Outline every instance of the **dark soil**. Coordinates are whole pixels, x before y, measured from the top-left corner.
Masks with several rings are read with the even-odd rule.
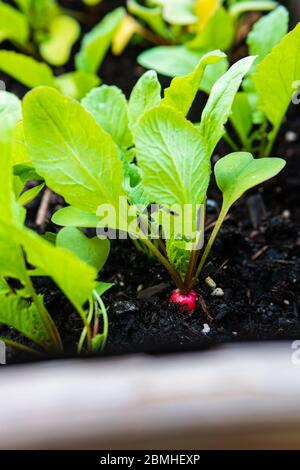
[[[300,141],[299,137],[300,119],[297,107],[293,106],[272,154],[287,159],[287,166],[283,173],[259,189],[248,194],[232,210],[229,218],[222,229],[198,287],[201,298],[197,311],[190,314],[178,312],[176,307],[169,304],[168,300],[172,287],[168,275],[160,265],[137,251],[130,241],[117,241],[113,243],[110,258],[101,276],[102,280],[112,282],[116,285],[103,297],[109,309],[109,335],[106,354],[142,351],[158,352],[185,349],[201,349],[224,342],[235,341],[281,339],[292,339],[300,337],[299,287],[300,271],[299,253],[300,249],[299,229],[300,225]],[[73,354],[82,328],[82,323],[60,291],[48,281],[37,279],[36,284],[39,291],[45,294],[47,306],[59,328],[68,354]],[[103,82],[120,86],[127,95],[143,70],[134,61],[141,48],[132,47],[120,58],[108,56],[100,72]],[[27,224],[40,232],[57,230],[50,221],[51,214],[63,205],[63,200],[53,194],[50,201],[48,217],[43,227],[36,227],[36,215],[40,202],[40,197],[29,207]],[[211,191],[208,212],[208,224],[215,220],[220,202],[220,195],[213,187]],[[214,296],[204,280],[207,275],[213,278],[218,287],[223,291],[223,296]],[[0,74],[0,79],[4,77],[10,91],[14,91],[21,96],[25,90],[13,81]],[[9,334],[12,339],[20,339],[17,333],[3,329],[1,334]],[[223,143],[218,149],[219,156],[229,152]],[[108,3],[104,1],[97,13]],[[65,1],[69,5],[80,2]],[[163,77],[163,85],[169,81]],[[13,360],[20,360],[19,354]],[[198,117],[200,110],[196,109]]]

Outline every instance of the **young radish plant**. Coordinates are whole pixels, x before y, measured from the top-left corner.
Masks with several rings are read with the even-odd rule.
[[[112,49],[115,54],[120,54],[127,45],[132,36],[136,38],[142,38],[156,46],[142,52],[137,59],[140,65],[148,69],[154,69],[160,74],[172,77],[179,75],[185,75],[191,72],[203,55],[212,50],[219,49],[228,52],[233,48],[242,21],[246,12],[270,11],[276,7],[277,3],[271,0],[239,1],[201,0],[127,0],[128,15],[124,17],[121,25],[114,39]],[[208,67],[200,85],[200,89],[208,93],[214,83],[228,69],[228,61],[223,61]],[[240,28],[245,29],[244,24]]]
[[[289,21],[288,12],[284,7],[280,6],[257,22],[248,37],[247,41],[250,53],[257,55],[256,61],[244,81],[242,91],[237,94],[232,109],[231,121],[238,138],[233,144],[233,148],[249,151],[259,157],[266,157],[270,155],[293,96],[299,88],[300,68],[300,52],[299,48],[300,34],[300,24],[287,34]]]
[[[149,71],[140,78],[133,90],[128,103],[120,90],[115,87],[104,86],[94,89],[82,100],[82,104],[61,95],[58,91],[45,87],[38,88],[28,93],[23,102],[24,133],[28,153],[35,169],[45,180],[47,185],[63,197],[70,205],[54,214],[53,220],[56,224],[67,227],[97,227],[102,234],[107,228],[122,234],[126,232],[154,255],[167,270],[178,290],[173,292],[170,300],[179,304],[181,310],[195,310],[197,295],[194,290],[199,276],[219,230],[229,209],[244,192],[279,173],[286,163],[278,158],[255,160],[250,153],[237,152],[220,159],[214,169],[217,183],[223,194],[223,207],[210,239],[202,254],[203,217],[211,175],[211,158],[215,148],[225,131],[224,125],[229,117],[233,101],[244,77],[253,65],[255,57],[247,57],[234,64],[215,84],[202,114],[200,124],[194,125],[186,117],[196,96],[206,66],[224,59],[224,54],[219,51],[213,51],[202,58],[193,72],[187,76],[174,78],[162,97],[160,85],[155,72]],[[180,212],[188,215],[188,227],[178,228],[176,221]],[[114,209],[114,217],[106,217],[107,208]],[[152,203],[156,209],[149,216],[147,209]]]
[[[50,26],[51,34],[47,30],[46,24],[39,36],[41,42],[39,52],[45,62],[40,61],[36,51],[26,46],[26,40],[19,49],[23,52],[18,52],[7,50],[0,50],[0,70],[29,88],[33,88],[37,86],[50,86],[59,90],[63,93],[76,99],[80,99],[101,82],[97,74],[99,68],[108,50],[125,14],[125,8],[117,8],[112,12],[106,15],[97,25],[84,35],[78,52],[75,57],[75,70],[57,75],[48,64],[56,67],[68,61],[73,43],[78,39],[72,36],[72,29],[78,22],[68,15],[62,15],[54,0],[21,0],[20,5],[24,10],[22,14],[9,5],[4,5],[0,0],[0,43],[2,38],[7,39],[22,38],[19,24],[11,18],[10,23],[3,13],[8,10],[13,17],[23,18],[23,22],[32,22],[36,25],[37,17],[47,23],[53,20]],[[51,5],[51,17],[46,16]],[[35,19],[30,19],[33,14]],[[9,24],[9,31],[6,29]],[[29,19],[25,20],[28,15]]]
[[[35,55],[40,54],[43,60],[54,66],[62,66],[68,61],[74,44],[80,36],[80,26],[77,20],[64,11],[56,0],[15,0],[16,7],[7,4],[2,1],[0,3],[0,42],[7,40],[11,41],[18,49],[31,55]]]
[[[86,341],[88,351],[104,348],[107,335],[107,312],[100,296],[112,285],[96,282],[97,273],[103,266],[107,258],[110,246],[108,240],[89,239],[81,232],[76,229],[64,229],[56,239],[56,246],[23,225],[26,215],[25,205],[36,197],[44,184],[24,191],[24,182],[13,171],[14,164],[28,161],[28,155],[25,148],[17,140],[19,136],[17,131],[21,117],[21,103],[13,94],[2,91],[0,95],[0,183],[1,187],[0,202],[1,206],[0,223],[0,248],[1,252],[0,271],[0,324],[13,328],[37,345],[37,349],[5,337],[0,338],[9,345],[30,353],[38,354],[42,351],[49,353],[61,353],[63,349],[62,341],[58,330],[46,307],[43,295],[37,293],[32,279],[37,276],[50,276],[65,295],[81,317],[84,324],[84,330],[77,349],[81,350]],[[87,302],[90,306],[88,315],[83,307]],[[103,333],[99,332],[102,314],[103,316]],[[50,238],[55,244],[55,234]],[[94,326],[92,331],[92,321],[94,321]]]

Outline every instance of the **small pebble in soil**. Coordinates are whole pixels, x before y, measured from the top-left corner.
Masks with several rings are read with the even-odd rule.
[[[132,302],[126,301],[116,301],[113,305],[113,309],[115,314],[120,315],[127,312],[132,312],[137,310],[137,306]]]
[[[215,288],[211,294],[212,296],[217,297],[222,297],[224,296],[224,292],[222,288],[216,287],[218,288]]]
[[[297,133],[293,131],[289,131],[287,132],[286,132],[285,136],[285,140],[288,142],[295,142],[297,139]]]
[[[289,210],[284,210],[282,213],[282,218],[286,219],[290,219],[291,213]]]
[[[205,335],[209,333],[210,331],[211,330],[209,325],[205,323],[204,325],[203,323],[203,329],[201,330],[204,335],[205,333]]]
[[[217,286],[214,280],[209,276],[205,278],[205,282],[209,288],[210,287],[212,289],[216,289]]]

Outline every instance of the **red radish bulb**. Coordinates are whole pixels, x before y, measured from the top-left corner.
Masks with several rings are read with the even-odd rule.
[[[197,304],[198,294],[193,290],[192,290],[187,294],[183,294],[179,289],[175,289],[171,294],[169,301],[178,305],[179,310],[183,312],[190,312],[196,310],[197,306]]]

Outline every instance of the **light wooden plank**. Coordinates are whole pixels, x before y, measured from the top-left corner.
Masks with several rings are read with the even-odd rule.
[[[143,356],[90,360],[53,362],[14,367],[1,367],[0,380],[0,449],[57,448],[67,449],[86,448],[108,449],[121,448],[163,449],[257,448],[300,448],[300,365],[294,365],[291,359],[293,351],[289,342],[283,343],[272,343],[226,346],[212,351],[157,357]]]

